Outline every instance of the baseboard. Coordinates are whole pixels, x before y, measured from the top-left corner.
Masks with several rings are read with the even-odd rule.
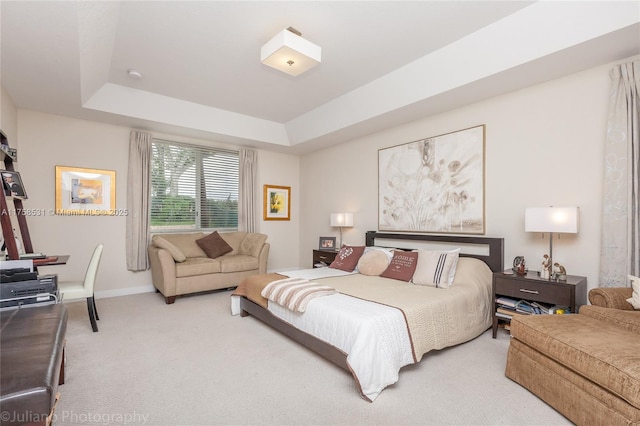
[[[155,292],[155,287],[151,284],[144,286],[132,287],[119,289],[99,291],[95,291],[95,297],[96,299],[116,297],[145,293],[151,292]]]

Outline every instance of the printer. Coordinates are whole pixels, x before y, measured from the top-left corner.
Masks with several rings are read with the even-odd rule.
[[[32,265],[26,264],[13,264],[9,261],[5,262],[0,262],[0,309],[10,309],[25,306],[35,306],[46,304],[57,303],[59,299],[57,280],[57,275],[53,274],[43,275],[38,276],[33,270]]]

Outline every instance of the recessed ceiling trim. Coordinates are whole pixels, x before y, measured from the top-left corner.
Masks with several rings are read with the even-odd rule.
[[[289,141],[283,124],[177,99],[119,85],[108,83],[99,89],[83,106],[84,108],[192,129],[278,145],[289,146]]]
[[[286,123],[287,130],[292,146],[321,137],[331,132],[337,131],[428,99],[457,88],[567,49],[580,43],[595,39],[640,22],[640,15],[634,2],[616,2],[616,7],[612,8],[610,2],[537,2],[478,31],[331,101]]]

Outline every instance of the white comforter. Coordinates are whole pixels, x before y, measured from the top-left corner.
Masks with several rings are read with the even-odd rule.
[[[347,361],[365,399],[373,401],[386,386],[397,382],[400,368],[414,362],[407,326],[401,311],[395,308],[366,301],[342,294],[335,294],[310,300],[305,313],[297,313],[274,303],[269,303],[268,307],[270,312],[299,329],[337,347],[347,354]]]
[[[401,290],[398,286],[404,286],[409,298],[424,301],[424,306],[418,313],[412,312],[412,317],[418,320],[413,330],[409,331],[405,314],[400,309],[339,293],[310,300],[305,313],[294,312],[274,303],[269,303],[268,308],[271,313],[298,328],[338,348],[347,354],[347,361],[365,399],[373,401],[385,387],[397,382],[399,371],[403,366],[419,361],[423,354],[434,349],[439,349],[467,341],[479,335],[490,326],[491,308],[491,272],[485,264],[475,259],[460,259],[454,285],[449,289],[439,289],[403,283],[394,283],[387,290],[393,292]],[[285,272],[288,276],[312,280],[351,274],[329,268]],[[240,314],[239,296],[232,296],[232,315]],[[374,284],[380,280],[386,280],[378,277],[369,277]],[[332,278],[322,284],[336,285]],[[359,278],[349,276],[350,280]]]

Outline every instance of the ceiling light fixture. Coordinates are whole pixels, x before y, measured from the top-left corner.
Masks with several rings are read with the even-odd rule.
[[[261,60],[264,64],[279,70],[293,76],[297,76],[321,63],[321,47],[316,45],[301,37],[301,33],[292,27],[281,31],[261,48]]]
[[[127,72],[128,76],[134,79],[142,79],[142,74],[136,70],[132,69],[128,69]]]

